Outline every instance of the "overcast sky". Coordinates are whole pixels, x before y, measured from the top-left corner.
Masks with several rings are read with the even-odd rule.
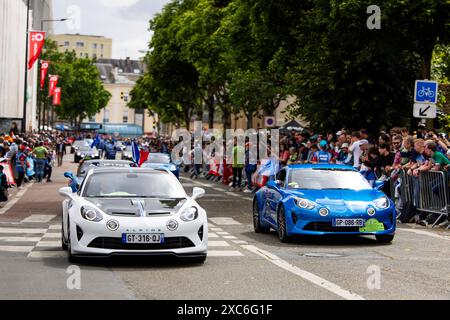
[[[143,55],[139,50],[146,50],[151,36],[150,32],[148,31],[149,21],[156,13],[160,12],[163,6],[171,0],[57,0],[53,1],[54,9],[54,19],[69,18],[73,18],[69,21],[65,22],[58,22],[54,24],[54,29],[56,34],[65,33],[75,34],[75,33],[104,36],[113,39],[113,58],[126,58],[137,59]]]

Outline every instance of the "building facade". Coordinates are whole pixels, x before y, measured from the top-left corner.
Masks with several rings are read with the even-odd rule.
[[[59,34],[57,35],[52,35],[51,38],[52,40],[57,42],[59,50],[63,52],[67,50],[68,51],[75,51],[78,58],[101,59],[112,59],[112,39],[101,36],[86,35],[74,34]]]
[[[27,0],[2,0],[0,3],[0,133],[7,131],[14,120],[20,127],[23,116],[24,99],[26,99],[27,116],[25,121],[26,129],[29,131],[37,128],[36,114],[37,94],[38,82],[37,84],[38,64],[34,65],[33,69],[28,71],[28,82],[26,94],[24,88],[26,63],[25,59],[27,44],[26,38],[27,26]],[[30,0],[29,15],[29,31],[40,30],[41,20],[48,20],[52,19],[53,4],[51,0]],[[53,24],[47,23],[43,31],[51,33]]]
[[[131,109],[127,106],[130,99],[130,93],[139,78],[145,71],[144,64],[140,61],[125,59],[98,59],[95,64],[100,74],[101,79],[105,89],[110,92],[112,96],[106,108],[90,119],[85,119],[85,122],[92,122],[106,124],[135,124],[142,127],[145,134],[152,134],[156,129],[157,116],[151,114],[146,110],[140,110]]]

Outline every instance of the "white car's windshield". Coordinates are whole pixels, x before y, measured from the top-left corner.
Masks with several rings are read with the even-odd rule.
[[[327,190],[340,190],[344,189],[355,190],[367,190],[372,188],[366,179],[358,172],[349,170],[329,169],[295,169],[290,172],[288,179],[288,188],[295,189]]]
[[[150,154],[148,158],[147,163],[159,163],[166,164],[170,163],[170,156],[165,154]]]
[[[176,178],[170,174],[159,172],[102,172],[100,173],[95,173],[89,177],[83,192],[83,197],[94,198],[181,198],[187,197],[182,186]]]

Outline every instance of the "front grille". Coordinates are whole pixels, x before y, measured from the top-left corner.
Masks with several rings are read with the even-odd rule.
[[[164,239],[164,243],[160,244],[130,244],[122,243],[122,238],[108,237],[100,237],[93,240],[87,247],[94,248],[106,249],[129,250],[153,250],[176,249],[193,247],[195,246],[192,241],[185,237],[169,237]]]
[[[203,237],[204,231],[203,225],[202,225],[199,230],[198,233],[198,235],[201,241],[203,241]]]
[[[303,230],[308,231],[331,232],[359,232],[359,227],[333,227],[332,223],[330,222],[310,222],[310,223],[306,225],[303,229]]]
[[[82,229],[78,226],[76,226],[77,237],[78,241],[80,241],[83,235],[83,233]]]
[[[111,215],[116,216],[122,216],[135,217],[139,215],[135,212],[112,212]]]

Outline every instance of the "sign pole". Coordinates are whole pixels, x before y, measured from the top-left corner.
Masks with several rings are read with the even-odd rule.
[[[27,16],[26,31],[25,62],[25,75],[24,84],[23,111],[23,115],[21,128],[21,132],[24,133],[26,132],[26,123],[27,111],[27,107],[28,75],[28,62],[29,30],[29,26],[30,0],[28,0],[27,3]]]

